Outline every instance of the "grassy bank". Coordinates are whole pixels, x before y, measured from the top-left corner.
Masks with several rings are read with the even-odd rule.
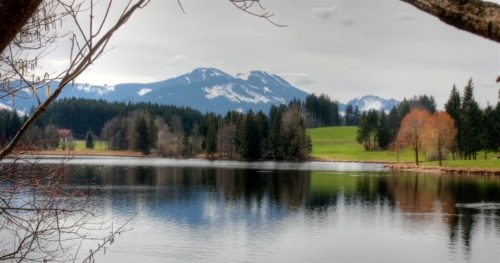
[[[313,146],[312,157],[314,158],[330,160],[351,161],[362,161],[385,162],[398,162],[398,153],[389,151],[365,151],[362,145],[358,144],[355,139],[356,135],[357,127],[353,126],[342,126],[340,127],[332,127],[309,129],[308,132],[311,138]],[[406,151],[399,154],[399,160],[403,162],[412,161],[413,159],[413,155],[410,151]]]
[[[365,151],[363,147],[355,141],[357,127],[350,126],[346,127],[332,127],[309,129],[308,133],[311,137],[313,147],[312,158],[329,160],[352,161],[398,162],[398,153],[389,151]],[[480,158],[479,160],[447,160],[443,162],[443,166],[455,168],[472,168],[495,169],[500,169],[500,160],[492,159],[493,155],[490,153],[490,159],[486,160]],[[414,162],[414,154],[410,151],[404,151],[399,154],[399,162]],[[423,161],[422,166],[438,166],[438,161],[433,161],[429,162]],[[421,153],[420,158],[425,161],[425,153]],[[482,157],[483,153],[477,156]]]

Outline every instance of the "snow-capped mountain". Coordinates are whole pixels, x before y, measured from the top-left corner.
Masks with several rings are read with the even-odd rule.
[[[198,68],[189,73],[162,81],[150,83],[133,83],[119,84],[112,86],[104,85],[76,84],[72,86],[68,85],[59,96],[59,99],[71,97],[111,101],[138,103],[142,102],[191,107],[202,112],[212,112],[224,114],[228,111],[247,111],[251,109],[255,111],[261,110],[267,113],[271,105],[285,104],[294,99],[305,100],[308,93],[293,86],[279,76],[262,71],[253,71],[246,73],[240,73],[233,76],[214,68]],[[339,110],[342,115],[346,105],[350,104],[362,111],[373,109],[390,111],[393,106],[397,106],[399,102],[393,99],[386,99],[370,95],[352,100],[346,104],[339,103]],[[33,106],[37,105],[36,100],[31,93],[21,90],[18,94],[14,105],[11,97],[0,98],[0,108],[10,109],[15,108],[20,112],[29,112]],[[46,93],[51,91],[44,88],[38,94],[42,102],[46,97]],[[57,83],[50,83],[51,90],[55,89]],[[19,82],[11,81],[12,85],[19,87]]]
[[[112,86],[101,86],[85,84],[77,84],[65,88],[58,98],[72,97],[92,99],[101,99],[109,101],[132,102],[146,102],[191,107],[202,112],[209,112],[224,113],[231,110],[247,111],[251,109],[255,111],[262,110],[267,113],[270,106],[288,102],[295,98],[300,99],[306,99],[307,93],[291,85],[285,80],[279,76],[262,71],[252,71],[248,73],[242,73],[232,76],[218,69],[212,68],[198,68],[189,73],[162,81],[151,83],[136,83],[120,84]],[[17,99],[15,107],[21,110],[28,111],[35,103],[35,98],[29,99]],[[4,98],[1,102],[12,107],[12,101]],[[57,83],[51,83],[52,91]],[[43,99],[46,94],[39,94]]]
[[[373,109],[378,111],[383,110],[387,112],[388,112],[395,106],[399,105],[399,101],[396,100],[391,98],[392,99],[386,99],[376,96],[371,95],[367,95],[360,98],[356,98],[348,102],[347,105],[352,105],[354,109],[357,106],[360,111],[367,111]]]

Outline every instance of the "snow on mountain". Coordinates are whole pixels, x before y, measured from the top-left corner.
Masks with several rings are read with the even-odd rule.
[[[291,85],[282,78],[263,71],[253,71],[232,76],[216,68],[198,68],[180,76],[153,83],[127,83],[110,86],[102,86],[86,84],[77,84],[66,87],[60,95],[59,99],[72,97],[90,99],[100,99],[109,101],[128,102],[136,103],[143,102],[190,107],[203,112],[214,112],[223,114],[231,110],[248,111],[248,110],[268,112],[271,106],[290,102],[293,98],[306,99],[307,93]],[[20,99],[16,100],[16,107],[21,110],[29,110],[32,106],[37,104],[33,97],[24,100]],[[53,91],[57,82],[51,83]],[[9,105],[7,101],[0,99],[4,104]]]
[[[9,110],[9,111],[13,109],[9,106],[5,104],[1,103],[0,104],[0,110]]]
[[[2,103],[0,103],[0,110],[14,111],[12,107]],[[24,116],[27,114],[23,111],[17,110],[17,114],[20,116]]]
[[[360,98],[356,98],[348,102],[347,105],[351,105],[355,108],[357,106],[360,111],[368,111],[373,109],[378,111],[383,110],[387,112],[388,112],[395,106],[399,105],[399,101],[398,101],[394,99],[386,99],[376,96],[371,95],[367,95]]]
[[[180,76],[153,83],[127,83],[110,86],[106,85],[102,86],[85,84],[68,85],[60,95],[59,99],[72,97],[90,99],[99,99],[111,101],[139,103],[141,102],[188,107],[204,112],[212,112],[224,114],[228,111],[236,110],[242,112],[250,110],[268,112],[272,105],[286,104],[294,99],[306,100],[308,93],[293,86],[284,79],[274,74],[270,74],[264,71],[251,71],[247,73],[239,73],[233,76],[215,68],[198,68]],[[366,111],[372,109],[390,111],[393,106],[397,106],[399,102],[393,99],[386,99],[370,95],[352,100],[348,103],[362,111]],[[38,103],[32,95],[24,99],[20,98],[16,99],[16,107],[18,111],[27,112]],[[8,98],[0,98],[0,108],[9,108],[12,103]],[[346,104],[339,103],[339,110],[341,114],[345,111]],[[50,84],[53,91],[58,83],[54,82]],[[44,94],[40,94],[42,100],[46,98]]]
[[[114,86],[108,86],[106,85],[102,86],[98,86],[87,84],[76,84],[75,89],[81,91],[82,91],[85,93],[91,93],[96,94],[101,96],[102,95],[115,91]]]
[[[244,80],[248,80],[248,79],[250,75],[249,71],[248,73],[238,73],[237,72],[236,77],[241,79]]]
[[[148,93],[152,91],[153,90],[148,88],[144,88],[140,90],[136,93],[140,96],[143,96]]]

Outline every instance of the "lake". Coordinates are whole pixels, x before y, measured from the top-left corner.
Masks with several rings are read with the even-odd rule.
[[[425,174],[389,171],[378,164],[331,163],[311,162],[307,163],[243,162],[191,160],[175,160],[148,158],[88,158],[74,158],[69,164],[73,187],[95,186],[97,190],[93,196],[94,204],[103,216],[122,223],[138,213],[129,224],[132,230],[117,237],[115,242],[105,253],[97,256],[97,262],[500,262],[500,177]],[[54,163],[58,159],[42,158],[41,163]]]

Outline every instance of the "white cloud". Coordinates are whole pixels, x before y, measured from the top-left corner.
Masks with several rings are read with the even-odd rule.
[[[334,14],[336,10],[336,6],[332,6],[330,7],[320,7],[312,8],[311,13],[317,18],[321,20],[330,20],[334,18]]]

